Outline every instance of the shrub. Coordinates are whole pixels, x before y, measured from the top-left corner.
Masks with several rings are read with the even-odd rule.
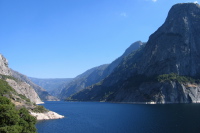
[[[10,100],[8,98],[0,96],[0,133],[36,133],[35,122],[36,124],[36,118],[30,115],[27,109],[23,108],[22,108],[19,110],[16,109],[14,104],[12,104]]]
[[[31,110],[34,112],[39,113],[43,113],[49,111],[45,108],[43,107],[45,106],[38,105],[33,109]]]
[[[187,82],[192,83],[200,83],[200,80],[198,79],[186,76],[181,76],[177,74],[173,73],[169,74],[165,74],[157,76],[157,80],[160,82],[171,81],[177,81],[181,83],[189,83]]]

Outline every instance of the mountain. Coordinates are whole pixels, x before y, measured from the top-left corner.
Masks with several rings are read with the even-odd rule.
[[[58,98],[65,99],[79,91],[82,90],[87,87],[94,84],[99,82],[105,78],[110,74],[113,72],[113,71],[123,59],[124,58],[128,55],[133,51],[134,51],[140,48],[144,43],[140,41],[138,41],[134,43],[128,48],[127,48],[123,55],[118,58],[112,62],[113,63],[103,65],[96,67],[93,68],[87,71],[73,79],[70,83],[64,86]]]
[[[71,95],[85,88],[86,87],[91,85],[100,81],[100,79],[103,75],[102,76],[103,72],[108,65],[106,64],[107,65],[102,65],[91,69],[76,77],[69,83],[64,85],[62,89],[61,87],[61,92],[58,97],[61,99],[65,99]]]
[[[39,86],[35,84],[26,76],[18,72],[11,69],[12,76],[24,82],[25,82],[31,86],[37,93],[42,100],[43,101],[57,101],[59,100],[55,97],[49,94],[46,90]]]
[[[8,66],[8,62],[6,58],[2,55],[0,53],[0,74],[4,76],[5,77],[4,75],[6,75],[11,78],[7,78],[6,80],[12,88],[14,88],[17,92],[18,93],[24,95],[28,98],[33,102],[38,103],[42,103],[41,98],[44,101],[51,100],[56,101],[54,100],[58,100],[58,99],[52,96],[45,90],[32,82],[24,75],[9,68]],[[15,77],[13,78],[11,77]],[[15,80],[16,79],[18,80]]]
[[[144,47],[130,54],[125,58],[123,60],[113,72],[99,84],[94,85],[87,88],[72,96],[71,98],[75,100],[90,101],[103,101],[126,102],[137,102],[176,103],[200,102],[200,87],[199,83],[200,67],[200,25],[199,27],[200,19],[200,5],[192,3],[182,3],[175,5],[171,8],[163,25],[155,32],[150,36],[148,41]]]
[[[8,67],[8,62],[6,58],[2,55],[0,53],[0,75],[1,79],[7,82],[17,93],[25,96],[29,99],[30,99],[31,102],[38,103],[42,103],[42,102],[38,95],[32,87],[28,84],[27,83],[20,80],[16,78],[13,78],[12,74],[12,70]]]
[[[40,86],[46,90],[50,94],[54,96],[58,96],[56,95],[60,92],[59,89],[63,87],[62,86],[65,84],[67,84],[73,79],[71,78],[56,78],[42,79],[38,78],[28,77],[32,82]]]
[[[27,77],[13,70],[8,67],[8,62],[4,56],[0,54],[0,132],[5,133],[9,132],[23,133],[21,132],[32,133],[36,133],[36,127],[35,129],[36,120],[57,119],[58,119],[65,117],[53,112],[46,109],[42,106],[36,104],[40,104],[43,103],[38,95],[34,89],[33,88],[33,87],[37,86],[33,84],[26,79]]]

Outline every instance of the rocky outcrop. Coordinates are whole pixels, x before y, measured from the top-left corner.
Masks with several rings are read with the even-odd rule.
[[[62,115],[60,115],[54,112],[50,111],[49,111],[44,113],[40,113],[30,112],[30,114],[35,117],[36,117],[37,120],[45,120],[56,119],[60,119],[65,117]]]
[[[200,19],[200,8],[199,4],[189,3],[184,3],[180,4],[177,4],[172,7],[164,24],[154,33],[150,36],[146,46],[142,52],[138,52],[137,55],[142,55],[138,59],[133,58],[128,61],[132,61],[130,62],[129,67],[134,65],[134,67],[131,71],[132,74],[141,74],[149,76],[173,73],[176,73],[180,75],[194,76],[198,76],[200,72],[200,43],[200,25],[199,27]],[[142,54],[141,53],[146,53]]]
[[[199,103],[200,101],[200,86],[196,84],[187,83],[185,84],[173,81],[167,81],[169,82],[158,83],[160,82],[155,82],[143,83],[140,87],[136,89],[132,88],[128,88],[125,92],[124,89],[120,89],[116,92],[115,93],[114,97],[111,98],[113,99],[109,99],[107,100],[118,102],[141,102],[146,103],[150,102],[155,103]]]
[[[106,78],[105,78],[101,84],[97,84],[89,87],[72,96],[72,99],[76,100],[97,101],[106,101],[129,102],[138,102],[167,103],[165,102],[174,103],[178,103],[199,102],[200,98],[199,89],[200,84],[196,83],[192,83],[189,81],[180,82],[178,81],[167,81],[163,82],[155,81],[150,81],[157,76],[165,74],[169,74],[174,73],[181,76],[186,76],[191,77],[195,79],[200,77],[200,30],[200,5],[192,3],[183,3],[181,4],[177,4],[172,7],[164,24],[155,32],[150,36],[148,41],[144,47],[137,51],[130,54],[125,58],[122,61],[110,75]]]
[[[28,98],[29,98],[31,102],[37,103],[39,103],[37,104],[42,103],[42,102],[38,95],[32,87],[28,84],[24,82],[19,79],[12,78],[13,74],[12,76],[12,71],[8,66],[8,62],[6,58],[2,55],[0,53],[0,74],[1,74],[0,78],[6,77],[5,79],[12,88],[15,89],[16,92],[20,94],[24,95]],[[5,75],[7,76],[4,76]]]
[[[49,94],[46,90],[39,86],[35,84],[26,76],[18,72],[11,69],[11,72],[12,76],[20,80],[21,81],[22,81],[30,85],[37,93],[42,101],[58,101],[59,99]]]
[[[6,98],[10,99],[13,104],[15,104],[16,108],[20,109],[25,107],[27,109],[32,113],[30,114],[34,116],[39,120],[58,119],[65,117],[63,116],[51,111],[49,111],[42,113],[36,113],[32,112],[35,108],[39,107],[39,106],[35,104],[39,104],[43,103],[34,89],[33,90],[34,84],[27,80],[28,79],[26,76],[19,73],[10,69],[8,66],[8,62],[1,54],[0,57],[0,76],[1,86],[3,91],[1,91],[1,96],[8,97]]]
[[[38,95],[32,87],[28,84],[24,82],[18,81],[11,79],[6,79],[6,80],[10,86],[14,89],[15,89],[15,91],[19,94],[21,94],[25,96],[29,99],[30,99],[30,101],[34,103],[39,104],[43,103],[40,99]]]
[[[119,65],[122,60],[132,52],[135,51],[143,46],[144,46],[145,43],[141,42],[142,41],[138,41],[134,43],[128,48],[126,50],[123,54],[123,55],[118,58],[112,62],[112,63],[99,66],[91,69],[87,71],[73,79],[70,83],[65,85],[62,89],[61,94],[60,92],[59,98],[64,99],[68,98],[71,95],[77,93],[77,92],[82,90],[89,86],[99,82],[105,78],[113,72],[115,68]]]
[[[8,67],[8,62],[6,58],[2,55],[0,53],[0,74],[5,75],[11,75],[11,72],[9,68]]]

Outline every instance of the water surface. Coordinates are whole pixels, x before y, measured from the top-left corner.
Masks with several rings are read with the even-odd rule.
[[[64,102],[60,101],[58,102],[45,102],[44,106],[48,109],[56,112],[60,114],[65,116],[65,118],[56,120],[41,121],[36,124],[37,129],[39,133],[200,133],[200,104],[160,104],[156,105],[134,104],[125,104],[111,103],[89,102]]]

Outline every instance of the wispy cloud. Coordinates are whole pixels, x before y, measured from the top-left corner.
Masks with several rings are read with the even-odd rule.
[[[153,2],[157,2],[157,0],[152,0]]]
[[[127,13],[126,12],[122,12],[121,14],[120,12],[120,16],[125,17],[127,17]]]
[[[199,1],[194,1],[195,4],[199,3],[197,2]]]

